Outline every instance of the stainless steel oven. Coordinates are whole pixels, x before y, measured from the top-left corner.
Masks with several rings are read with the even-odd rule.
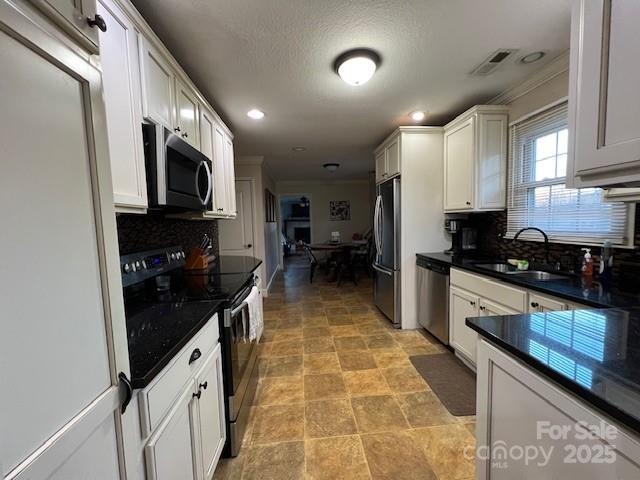
[[[142,124],[147,179],[149,206],[177,210],[212,210],[212,161],[180,137],[163,126],[152,124]]]
[[[235,297],[228,307],[224,309],[223,324],[221,331],[223,376],[225,384],[225,390],[228,442],[224,452],[226,456],[237,456],[239,452],[248,421],[251,405],[253,405],[258,382],[257,357],[257,340],[249,341],[249,330],[248,307],[246,300],[256,282],[253,277]]]

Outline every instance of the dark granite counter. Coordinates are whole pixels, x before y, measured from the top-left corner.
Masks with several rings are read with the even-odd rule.
[[[482,275],[492,277],[500,281],[572,301],[597,308],[607,307],[622,308],[632,308],[640,305],[640,287],[633,285],[624,286],[613,284],[609,286],[600,285],[597,281],[586,282],[579,276],[571,275],[559,280],[541,281],[530,280],[522,278],[517,275],[511,275],[477,267],[477,263],[487,263],[504,261],[485,257],[461,256],[448,255],[441,252],[433,253],[417,253],[417,259],[426,259],[464,270],[470,271]]]
[[[468,318],[466,324],[489,341],[529,365],[532,369],[553,380],[589,404],[628,427],[640,433],[640,308],[634,309],[604,309],[565,311],[504,316]]]
[[[207,269],[210,274],[217,274],[222,275],[231,274],[252,273],[262,264],[262,260],[249,256],[235,256],[223,255],[217,257],[214,262],[211,263]]]

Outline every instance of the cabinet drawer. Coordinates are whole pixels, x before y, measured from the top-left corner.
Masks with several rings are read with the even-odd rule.
[[[511,287],[497,281],[494,281],[482,276],[461,271],[455,269],[451,269],[450,278],[451,284],[457,286],[474,293],[481,297],[488,299],[505,306],[518,312],[524,312],[526,309],[526,299],[527,295],[526,291]]]
[[[163,419],[169,409],[175,402],[183,387],[188,380],[193,378],[206,359],[208,354],[212,352],[218,341],[219,334],[218,319],[218,314],[215,314],[196,336],[187,344],[151,383],[140,392],[141,424],[145,436],[151,433]],[[197,348],[201,353],[198,359],[189,364],[190,357]]]

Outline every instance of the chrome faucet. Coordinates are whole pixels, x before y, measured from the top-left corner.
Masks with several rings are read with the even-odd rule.
[[[513,243],[517,240],[521,233],[528,230],[532,230],[537,231],[542,234],[544,238],[545,246],[545,261],[547,265],[550,263],[549,256],[549,240],[548,236],[542,229],[535,227],[525,227],[520,230],[515,234],[513,238]]]

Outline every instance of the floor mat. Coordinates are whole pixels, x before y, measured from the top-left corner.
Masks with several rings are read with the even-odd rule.
[[[476,375],[451,353],[442,354],[410,356],[410,361],[430,386],[433,392],[440,400],[451,414],[455,416],[468,416],[476,414]]]

